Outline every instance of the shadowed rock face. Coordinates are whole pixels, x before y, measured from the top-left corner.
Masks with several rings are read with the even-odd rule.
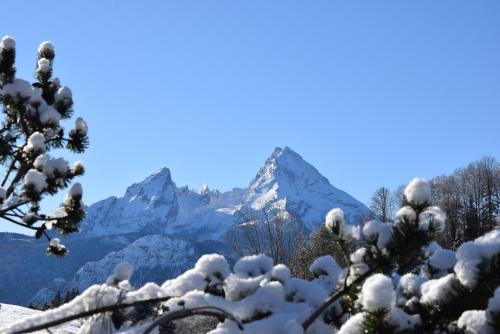
[[[197,190],[175,186],[168,168],[162,168],[141,182],[131,185],[122,197],[110,197],[87,207],[87,218],[81,224],[82,232],[62,241],[69,247],[70,253],[64,260],[45,256],[46,243],[22,235],[20,244],[11,239],[6,247],[0,243],[1,256],[0,265],[10,270],[0,272],[0,301],[26,305],[30,299],[42,288],[38,297],[51,296],[58,285],[53,280],[59,277],[67,281],[66,287],[84,288],[91,284],[103,282],[118,262],[126,259],[142,269],[132,280],[137,284],[147,281],[161,282],[191,267],[201,254],[209,252],[220,252],[230,255],[230,249],[224,242],[224,236],[230,227],[239,222],[243,212],[275,205],[292,214],[308,230],[313,230],[323,223],[325,214],[333,207],[342,208],[348,221],[354,224],[361,223],[361,217],[370,216],[370,211],[361,203],[346,193],[336,188],[310,164],[290,148],[276,148],[247,187],[223,192],[212,190],[206,185]],[[7,238],[5,233],[0,233],[0,238]]]

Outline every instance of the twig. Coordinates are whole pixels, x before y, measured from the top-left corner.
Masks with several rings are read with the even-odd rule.
[[[0,216],[9,211],[14,209],[18,207],[26,204],[30,202],[26,200],[24,200],[12,205],[13,206],[8,207],[4,209],[0,210]]]
[[[17,225],[30,229],[35,230],[39,230],[37,229],[39,228],[35,227],[25,224],[21,223],[15,220],[10,218],[10,217],[4,215],[0,217],[2,219],[4,219]]]

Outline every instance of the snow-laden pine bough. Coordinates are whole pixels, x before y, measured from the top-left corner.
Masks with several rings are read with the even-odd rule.
[[[66,133],[60,121],[71,118],[73,111],[73,101],[71,89],[61,85],[60,80],[52,77],[55,54],[55,46],[50,42],[44,42],[39,46],[35,76],[37,81],[32,83],[16,77],[16,42],[12,37],[6,36],[0,41],[0,105],[2,109],[2,123],[0,127],[0,165],[4,173],[0,184],[0,222],[8,222],[35,231],[35,238],[46,237],[48,241],[47,253],[61,256],[67,253],[67,248],[56,238],[51,238],[47,231],[54,229],[64,234],[79,231],[79,224],[85,216],[84,206],[82,200],[82,186],[78,183],[73,184],[60,207],[48,214],[42,213],[40,205],[44,197],[53,195],[68,187],[73,179],[84,174],[83,163],[77,161],[71,168],[64,158],[54,158],[49,155],[50,150],[63,148],[75,153],[83,153],[88,145],[88,125],[81,117],[77,118],[72,129]]]
[[[72,301],[60,307],[31,317],[2,329],[2,333],[19,333],[51,326],[79,318],[84,318],[80,333],[142,333],[163,326],[162,333],[168,332],[168,322],[173,319],[196,314],[201,309],[218,318],[220,322],[209,334],[235,333],[308,334],[336,333],[343,334],[380,333],[472,333],[487,334],[500,333],[500,230],[494,230],[475,240],[463,244],[455,251],[444,249],[434,241],[434,237],[445,229],[445,214],[430,203],[430,184],[425,180],[415,179],[406,187],[404,204],[392,223],[367,222],[361,228],[346,224],[342,210],[334,209],[326,217],[325,225],[338,242],[361,244],[350,256],[348,267],[341,269],[329,254],[317,259],[308,267],[315,279],[309,280],[293,278],[288,268],[281,264],[274,265],[272,259],[263,254],[243,257],[234,266],[232,272],[224,256],[214,254],[201,256],[194,268],[160,285],[150,282],[135,291],[128,282],[133,269],[127,264],[120,265],[104,285],[93,285]]]

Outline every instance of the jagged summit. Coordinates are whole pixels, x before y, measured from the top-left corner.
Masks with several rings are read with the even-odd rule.
[[[371,213],[362,203],[343,191],[336,188],[314,167],[306,161],[297,153],[288,147],[282,148],[277,147],[249,185],[250,194],[246,203],[254,209],[260,209],[278,201],[285,203],[287,209],[302,221],[306,227],[312,229],[321,224],[325,215],[331,208],[338,207],[343,209],[351,223],[361,223],[361,217],[368,217]]]
[[[125,193],[125,197],[142,196],[148,198],[155,196],[159,196],[173,184],[170,171],[168,168],[164,167],[158,170],[154,173],[139,183],[135,183],[127,188]]]
[[[277,147],[272,154],[266,161],[264,166],[259,171],[254,179],[250,183],[249,187],[251,190],[255,190],[279,178],[291,178],[299,176],[305,176],[314,177],[320,179],[324,182],[328,182],[328,180],[323,176],[310,164],[306,161],[297,153],[287,146],[284,148]]]
[[[178,208],[177,199],[177,187],[172,181],[170,172],[168,168],[162,168],[141,182],[134,184],[127,188],[124,196],[119,198],[111,197],[90,206],[87,210],[87,217],[82,224],[82,232],[80,236],[92,236],[121,234],[132,233],[160,233],[165,229],[167,224],[176,218]]]

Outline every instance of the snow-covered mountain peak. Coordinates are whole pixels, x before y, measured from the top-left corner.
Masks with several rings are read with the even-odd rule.
[[[352,216],[355,223],[360,221],[359,214],[369,215],[369,211],[365,206],[346,193],[332,186],[329,181],[297,153],[288,147],[275,149],[248,187],[244,189],[235,189],[222,193],[215,189],[210,189],[206,184],[196,191],[186,187],[178,188],[172,180],[171,174],[168,168],[162,168],[142,181],[130,186],[123,197],[113,197],[89,206],[87,218],[82,224],[82,235],[103,235],[131,233],[152,233],[178,235],[196,240],[208,239],[219,240],[230,226],[237,223],[240,211],[247,207],[259,210],[269,205],[283,207],[298,218],[311,230],[321,224],[327,211],[337,206],[345,210],[346,216]]]
[[[165,230],[167,224],[175,219],[178,208],[177,201],[176,186],[173,182],[168,168],[162,168],[142,181],[134,184],[127,188],[125,195],[119,198],[113,197],[98,202],[90,206],[87,211],[87,218],[82,224],[82,233],[79,235],[88,236],[133,233],[160,233]]]
[[[247,202],[253,209],[261,209],[279,201],[286,203],[286,209],[298,217],[311,229],[321,224],[327,211],[332,208],[339,207],[345,211],[347,216],[351,216],[353,223],[360,222],[360,215],[369,216],[370,212],[364,205],[346,193],[336,188],[314,167],[306,161],[297,153],[288,147],[282,148],[277,147],[266,161],[265,165],[261,168],[249,186],[250,195]]]
[[[125,197],[132,198],[136,196],[139,196],[144,199],[150,199],[154,197],[161,197],[166,190],[173,185],[171,174],[169,168],[163,167],[142,181],[134,184],[128,187],[125,194]]]
[[[258,192],[259,188],[266,187],[275,182],[284,183],[289,183],[305,177],[310,180],[314,179],[324,183],[329,183],[327,179],[323,176],[310,164],[306,161],[297,153],[288,147],[283,148],[277,147],[272,154],[266,161],[265,165],[261,168],[256,176],[249,186],[250,190]],[[284,184],[280,184],[282,187]]]

